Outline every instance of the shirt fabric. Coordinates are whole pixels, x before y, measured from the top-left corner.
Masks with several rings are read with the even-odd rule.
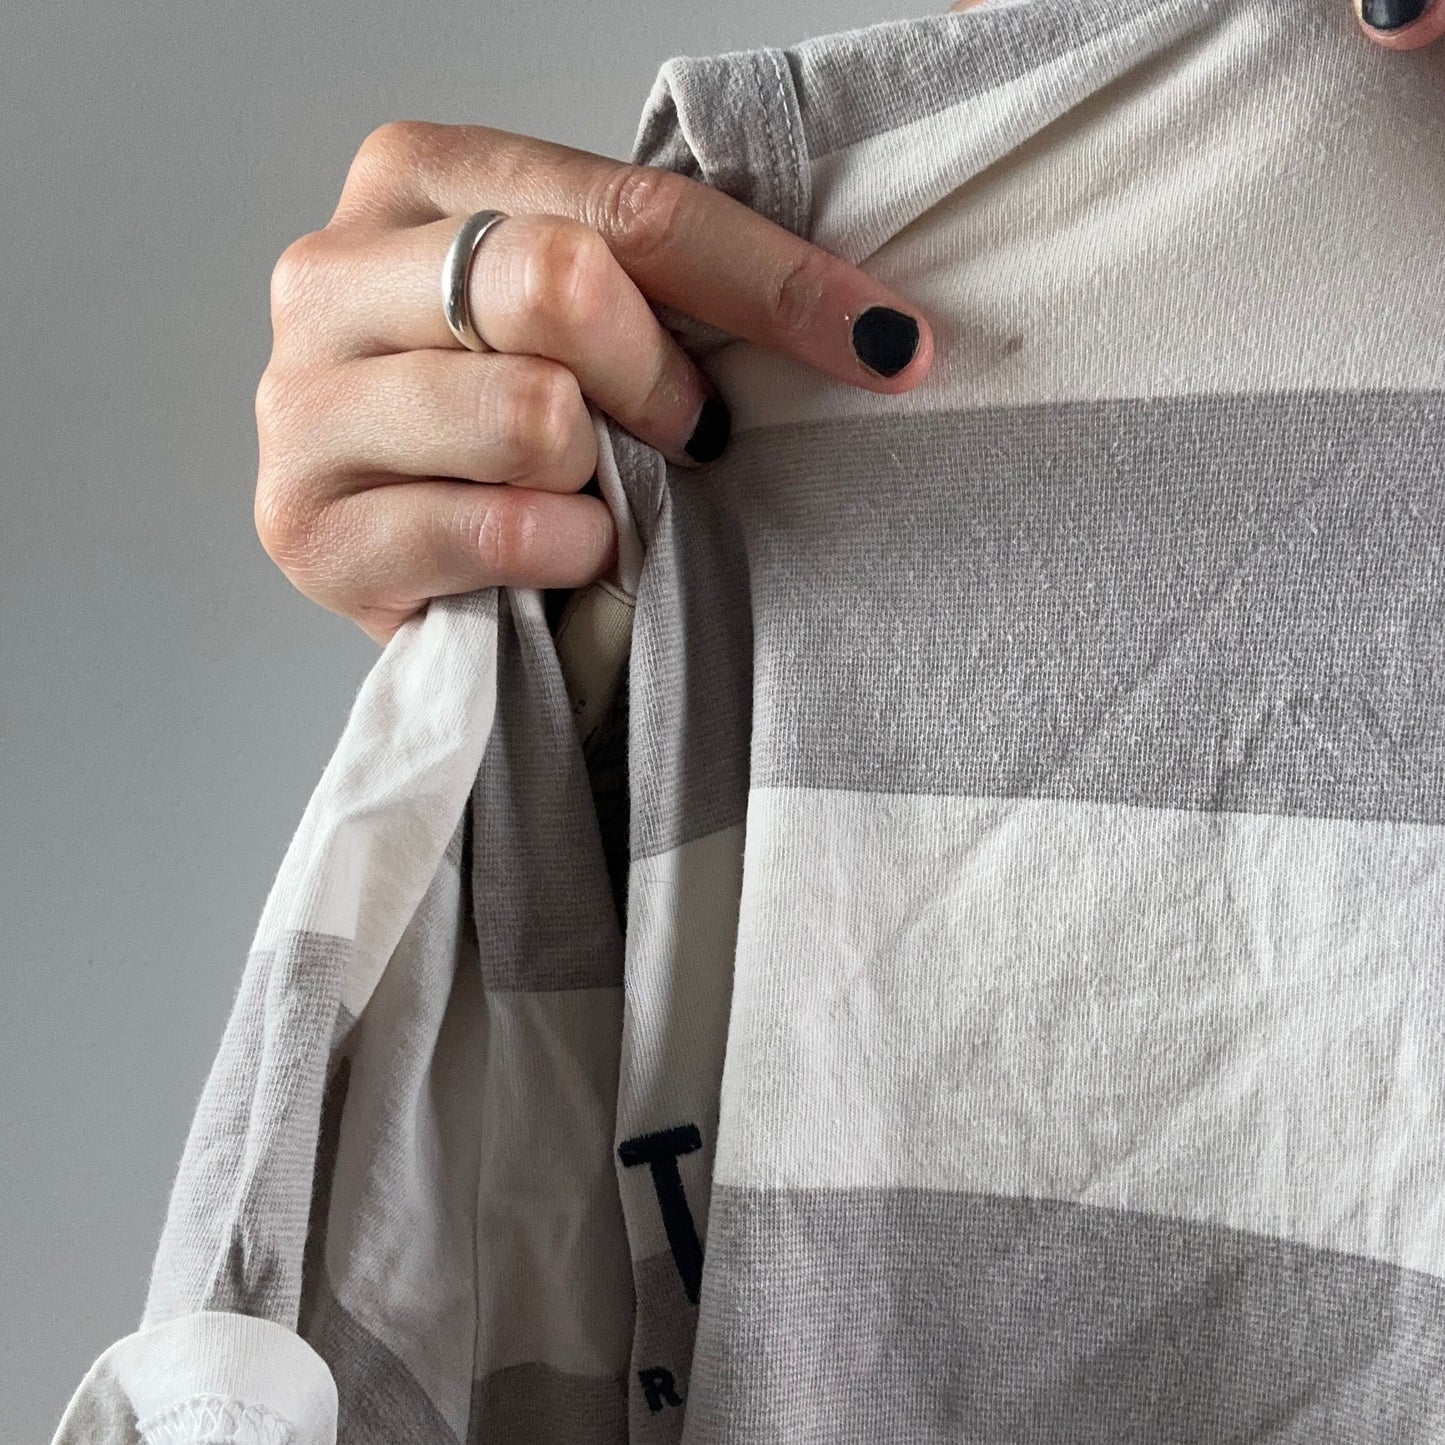
[[[575,603],[555,638],[540,593],[516,588],[439,600],[394,637],[367,678],[270,891],[178,1172],[140,1327],[101,1356],[70,1402],[56,1445],[480,1445],[844,1445],[848,1442],[1436,1442],[1445,1437],[1445,257],[1445,52],[1386,54],[1360,38],[1343,0],[998,0],[984,7],[663,66],[643,112],[632,159],[695,177],[871,272],[920,305],[937,340],[931,375],[905,396],[874,395],[659,307],[733,408],[732,446],[703,472],[676,469],[596,410],[600,486],[622,534],[617,577]],[[612,662],[624,654],[625,795],[605,724]]]

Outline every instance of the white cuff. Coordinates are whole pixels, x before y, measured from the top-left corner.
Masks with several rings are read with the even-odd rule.
[[[53,1445],[113,1445],[138,1433],[144,1445],[336,1445],[337,1393],[329,1368],[313,1348],[293,1331],[269,1321],[230,1313],[198,1312],[140,1330],[112,1344],[94,1364],[72,1398]]]

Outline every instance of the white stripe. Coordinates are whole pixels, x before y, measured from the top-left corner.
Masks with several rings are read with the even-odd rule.
[[[764,1187],[920,1186],[1062,1199],[1146,1210],[1276,1235],[1445,1274],[1445,828],[1038,801],[762,790],[753,792],[716,1174],[718,1183]]]
[[[1169,49],[1088,98],[1099,78],[1066,59],[1055,64],[1056,97],[1036,74],[908,126],[864,140],[813,162],[814,238],[921,305],[935,333],[936,355],[930,377],[907,394],[885,397],[839,383],[749,342],[727,344],[708,363],[732,408],[735,433],[788,423],[1058,401],[1298,389],[1440,388],[1445,385],[1438,298],[1445,293],[1445,254],[1428,177],[1437,173],[1439,137],[1445,133],[1445,92],[1437,68],[1363,44],[1344,4],[1328,23],[1282,5],[1269,21],[1261,7],[1225,12],[1188,56]],[[1055,99],[1075,105],[1057,120]]]
[[[262,911],[251,949],[273,947],[288,930],[305,930],[355,940],[355,950],[343,983],[342,1003],[354,1018],[360,1016],[390,956],[440,866],[478,772],[492,726],[496,702],[496,592],[490,590],[433,601],[425,616],[407,623],[393,637],[363,681],[339,741],[303,812]]]
[[[743,828],[737,824],[658,855],[633,860],[629,879],[627,980],[617,1127],[617,1141],[691,1122],[700,1130],[702,1148],[678,1159],[678,1169],[698,1236],[705,1238],[719,1092],[727,1034],[733,955],[743,863]],[[623,1168],[620,1181],[633,1259],[643,1259],[668,1248],[654,1185],[645,1166]]]
[[[1198,7],[1178,9],[1164,21],[1154,12],[1121,23],[1094,41],[979,95],[975,94],[918,121],[868,135],[852,145],[810,159],[813,242],[857,265],[875,254],[903,230],[1066,113],[1078,107],[1121,72],[1138,65],[1201,23]]]

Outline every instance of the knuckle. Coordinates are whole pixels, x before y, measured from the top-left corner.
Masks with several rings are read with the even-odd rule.
[[[515,386],[510,389],[507,402],[506,433],[509,447],[523,469],[540,458],[552,455],[566,440],[577,382],[561,366],[539,366],[527,368]]]
[[[276,261],[270,277],[270,301],[273,323],[279,325],[303,310],[317,290],[329,241],[321,231],[307,233],[291,242]]]
[[[655,167],[624,165],[607,177],[602,183],[593,204],[596,220],[596,230],[621,252],[634,259],[644,259],[669,243],[674,233],[678,213],[686,188],[685,179],[674,172]]]
[[[809,329],[817,319],[828,274],[829,260],[825,254],[810,251],[785,270],[773,291],[771,305],[776,322],[783,331],[794,334]]]
[[[393,119],[378,125],[366,136],[357,150],[355,160],[363,169],[389,171],[405,166],[419,154],[426,141],[425,134],[431,127],[430,123],[399,119]]]
[[[480,507],[470,508],[462,521],[464,540],[489,577],[512,578],[523,574],[528,560],[534,551],[541,523],[537,508],[519,493],[510,490],[489,499]]]
[[[543,454],[549,459],[554,459],[567,450],[579,410],[583,405],[579,383],[574,375],[565,368],[558,366],[546,370],[546,381],[540,385],[545,394],[537,403],[540,423],[538,434]]]
[[[275,422],[285,407],[286,380],[274,367],[268,366],[262,373],[255,391],[254,410],[258,428],[264,436],[273,432]]]
[[[288,575],[304,571],[314,548],[316,521],[314,510],[291,480],[273,469],[263,467],[258,474],[258,482],[253,509],[253,519],[258,538],[266,554]]]
[[[414,204],[418,185],[425,192],[427,179],[446,159],[449,137],[457,128],[424,121],[410,120],[389,120],[376,127],[362,140],[348,168],[336,214],[374,219],[393,210],[400,203]]]
[[[585,326],[595,319],[607,289],[610,254],[601,236],[583,225],[568,223],[548,230],[543,241],[529,253],[524,273],[522,304],[528,320],[573,329]]]
[[[655,358],[655,365],[643,380],[640,398],[629,413],[629,420],[648,434],[665,435],[674,428],[679,418],[679,414],[695,397],[708,395],[709,387],[697,375],[695,369],[686,358],[673,348],[665,346]]]
[[[292,403],[289,379],[273,367],[268,367],[263,373],[256,389],[254,405],[255,419],[260,454],[263,466],[282,447],[287,430],[287,419]]]
[[[315,413],[312,395],[315,390],[315,376],[304,377],[295,369],[278,366],[273,358],[260,377],[255,393],[254,408],[258,439],[264,456],[280,452],[309,429],[301,423],[302,414],[306,413],[314,423]]]

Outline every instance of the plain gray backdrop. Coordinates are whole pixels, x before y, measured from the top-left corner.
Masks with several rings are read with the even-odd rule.
[[[270,350],[268,291],[272,265],[290,240],[327,222],[356,146],[382,121],[400,118],[485,124],[625,158],[656,71],[668,56],[753,48],[948,8],[877,0],[586,3],[576,0],[461,5],[442,0],[237,5],[52,0],[3,6],[0,36],[0,902],[4,1003],[0,1033],[0,1442],[48,1442],[69,1395],[98,1353],[137,1325],[171,1180],[270,883],[377,648],[359,629],[296,593],[262,550],[251,521],[256,467],[254,392]]]

